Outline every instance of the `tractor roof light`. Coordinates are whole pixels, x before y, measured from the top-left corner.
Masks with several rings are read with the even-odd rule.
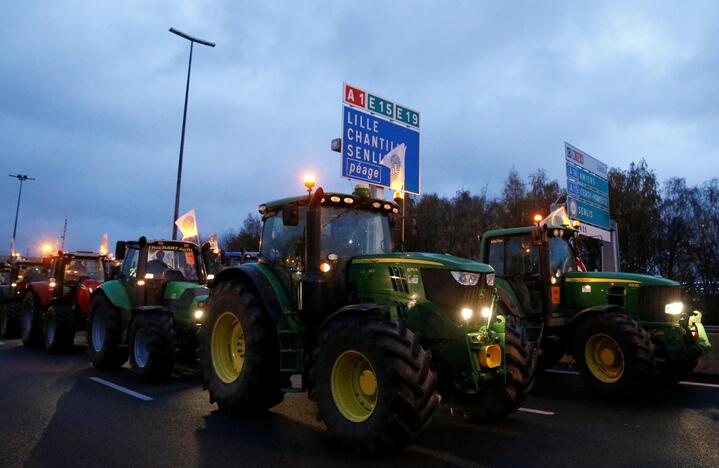
[[[533,216],[533,220],[537,226],[543,220],[543,216],[540,214],[538,213]]]
[[[307,189],[310,194],[315,185],[316,185],[316,181],[314,175],[310,173],[309,173],[305,175],[304,180],[304,185]]]
[[[53,251],[53,247],[48,243],[43,243],[41,246],[41,252],[44,254],[49,254]]]
[[[402,192],[400,191],[395,191],[393,195],[393,197],[394,201],[398,203],[403,200],[404,196]]]

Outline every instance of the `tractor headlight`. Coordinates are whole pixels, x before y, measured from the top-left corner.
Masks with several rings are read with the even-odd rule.
[[[472,318],[474,313],[472,308],[462,308],[461,311],[461,316],[463,320],[468,321]]]
[[[452,277],[460,284],[466,286],[475,286],[478,282],[480,277],[479,273],[466,272],[456,271],[451,271]]]
[[[194,318],[197,320],[201,320],[204,316],[204,312],[202,309],[198,309],[194,311]]]
[[[13,288],[17,286],[17,283],[13,282],[12,284],[11,282],[11,287],[13,287]]]
[[[484,307],[483,309],[482,307],[481,313],[482,317],[487,319],[491,318],[492,314],[492,309],[489,307]]]
[[[683,311],[683,307],[684,309],[683,303],[679,302],[673,302],[675,303],[670,303],[665,305],[665,313],[671,315],[680,315]]]
[[[495,283],[495,279],[496,275],[495,273],[490,273],[486,275],[486,282],[487,286],[493,287]]]

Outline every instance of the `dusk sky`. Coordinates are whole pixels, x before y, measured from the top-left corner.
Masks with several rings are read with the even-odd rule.
[[[624,168],[643,157],[662,180],[682,176],[692,185],[719,176],[719,2],[347,2],[167,1],[83,2],[3,1],[0,66],[0,255],[9,252],[18,183],[6,174],[23,173],[38,179],[24,185],[17,248],[35,255],[41,241],[56,241],[68,217],[67,249],[96,250],[105,231],[112,242],[144,236],[156,238],[170,236],[189,43],[167,31],[170,26],[217,43],[216,48],[194,47],[180,213],[195,208],[203,235],[239,228],[247,213],[266,200],[302,193],[302,174],[312,170],[325,190],[350,191],[353,184],[340,177],[340,155],[330,151],[330,140],[341,135],[341,88],[344,80],[421,112],[422,192],[449,195],[462,188],[497,195],[512,166],[524,177],[540,167],[564,184],[563,142],[567,141],[611,166]]]

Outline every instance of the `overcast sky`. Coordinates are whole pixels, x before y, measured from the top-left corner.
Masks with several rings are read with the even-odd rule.
[[[175,1],[160,2],[4,1],[0,36],[0,176],[0,254],[9,252],[18,183],[5,174],[25,173],[38,179],[25,184],[18,233],[18,248],[36,253],[40,241],[58,239],[66,216],[69,221],[66,249],[96,249],[104,232],[116,239],[170,236],[189,43],[168,32],[170,26],[217,43],[217,48],[195,47],[185,149],[181,213],[195,207],[203,235],[239,227],[246,214],[265,200],[301,193],[303,172],[314,171],[324,188],[350,191],[351,183],[340,177],[340,156],[329,150],[330,140],[341,135],[341,85],[344,80],[422,112],[422,191],[450,195],[460,188],[497,194],[512,165],[524,176],[539,168],[563,182],[563,141],[567,141],[612,166],[624,168],[643,156],[663,180],[678,175],[693,185],[719,175],[719,92],[719,4],[715,2],[418,2],[341,2]]]

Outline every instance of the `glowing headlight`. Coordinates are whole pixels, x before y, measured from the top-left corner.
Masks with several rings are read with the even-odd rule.
[[[207,276],[207,280],[210,281],[210,280],[214,280],[215,276],[214,274],[208,274]]]
[[[194,311],[194,318],[198,320],[202,319],[204,315],[204,311],[200,309],[198,309]]]
[[[482,317],[488,319],[491,317],[492,313],[492,311],[490,307],[484,307],[483,309],[482,307],[481,313]]]
[[[17,283],[13,282],[12,284],[11,282],[11,287],[16,287],[17,285]]]
[[[671,315],[680,315],[683,311],[683,303],[679,302],[673,302],[675,303],[670,303],[665,305],[665,313]]]
[[[486,284],[491,287],[493,287],[495,283],[495,279],[496,275],[495,273],[490,273],[486,275]]]
[[[146,273],[145,275],[145,279],[154,279],[154,274],[152,273]]]
[[[470,308],[464,308],[462,309],[461,310],[461,316],[463,320],[467,321],[471,319],[473,315],[473,310]]]
[[[480,277],[479,273],[464,272],[458,271],[451,271],[452,276],[459,284],[467,286],[475,286],[478,282]]]

